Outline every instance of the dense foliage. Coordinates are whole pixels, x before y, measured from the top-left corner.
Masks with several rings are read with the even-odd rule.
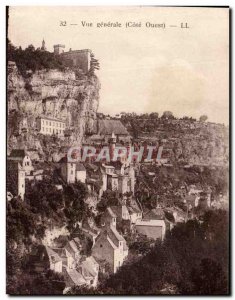
[[[28,183],[25,196],[25,201],[30,204],[31,210],[35,213],[39,214],[44,220],[48,220],[54,224],[62,225],[66,223],[69,230],[72,231],[76,227],[76,223],[81,221],[91,215],[87,205],[84,201],[88,193],[86,185],[78,181],[77,183],[71,184],[63,185],[63,190],[58,190],[50,178],[40,181],[39,181],[34,184]]]
[[[22,76],[25,77],[29,76],[29,75],[28,71],[31,70],[33,72],[44,69],[55,69],[64,70],[65,67],[60,57],[56,56],[52,53],[47,51],[43,51],[39,49],[35,49],[33,45],[29,45],[24,51],[20,46],[19,48],[12,45],[10,41],[8,41],[8,61],[14,61],[16,64]]]

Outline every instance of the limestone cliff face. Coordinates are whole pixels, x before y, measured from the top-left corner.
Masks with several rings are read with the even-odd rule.
[[[27,79],[23,78],[18,71],[17,67],[9,68],[8,75],[8,142],[9,150],[12,148],[23,147],[27,149],[32,148],[45,152],[45,145],[48,149],[48,144],[57,142],[61,146],[65,145],[68,146],[80,144],[85,134],[92,132],[99,103],[99,95],[100,83],[96,76],[88,77],[84,76],[78,80],[74,71],[67,69],[66,71],[50,70],[41,70],[29,75]],[[45,138],[38,133],[36,125],[36,117],[43,115],[64,120],[68,129],[67,134],[64,139],[59,140],[52,140],[48,137],[45,143]]]

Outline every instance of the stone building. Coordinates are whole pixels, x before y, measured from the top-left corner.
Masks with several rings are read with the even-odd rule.
[[[64,121],[59,119],[47,117],[45,116],[41,116],[36,119],[36,124],[37,128],[41,134],[48,135],[53,135],[53,134],[63,137],[64,135],[65,128],[66,126]]]
[[[132,164],[124,164],[119,161],[115,162],[112,162],[107,164],[103,164],[101,169],[102,171],[102,180],[103,184],[102,188],[104,192],[108,189],[113,191],[117,191],[122,194],[129,193],[127,192],[132,192],[134,195],[135,181],[135,172],[134,168]]]
[[[11,193],[14,196],[20,196],[22,200],[24,200],[25,190],[25,179],[29,177],[30,177],[31,172],[33,172],[34,168],[32,164],[32,162],[29,156],[24,149],[13,149],[9,157],[7,159],[7,191]]]
[[[8,160],[7,163],[7,192],[9,192],[14,196],[20,196],[22,200],[24,200],[25,190],[25,172],[22,166],[18,161],[14,161]]]
[[[122,124],[120,120],[115,120],[109,119],[111,120],[105,119],[98,119],[94,126],[94,134],[96,138],[99,136],[101,140],[102,140],[107,143],[111,142],[112,143],[130,143],[131,139],[131,137],[124,125]],[[91,135],[91,139],[92,141],[92,137]]]
[[[92,249],[92,255],[98,260],[104,260],[109,263],[112,273],[116,273],[119,267],[121,267],[124,261],[128,254],[128,248],[125,240],[118,232],[115,227],[112,226],[106,230],[102,231],[100,235],[97,237],[97,241]]]
[[[28,155],[24,149],[13,149],[9,157],[8,156],[8,161],[17,162],[19,162],[22,168],[22,170],[24,170],[26,175],[30,175],[30,172],[34,170],[30,156]]]
[[[92,249],[92,255],[98,260],[105,260],[110,266],[112,272],[115,273],[118,269],[123,263],[128,254],[128,248],[125,240],[122,235],[119,234],[116,228],[116,215],[109,206],[102,219],[103,229],[97,238],[94,245]]]
[[[86,181],[86,170],[83,164],[74,162],[69,162],[67,158],[68,157],[63,157],[59,162],[61,166],[60,169],[61,175],[64,180],[68,183],[75,183],[76,180],[85,183]]]
[[[65,45],[59,44],[55,45],[54,46],[54,54],[56,55],[60,55],[62,58],[65,64],[69,67],[76,67],[80,69],[85,73],[86,73],[90,70],[91,56],[91,50],[89,49],[75,50],[70,49],[70,50],[65,52],[64,49],[65,49]]]

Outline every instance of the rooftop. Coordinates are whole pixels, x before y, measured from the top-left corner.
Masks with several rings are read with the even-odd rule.
[[[15,157],[20,158],[21,158],[23,159],[26,155],[26,153],[24,149],[13,149],[10,155],[10,159],[12,157],[17,158]]]
[[[127,130],[120,120],[98,120],[97,127],[98,134],[103,135],[112,135],[113,133],[116,135],[129,135],[128,131]]]
[[[136,222],[136,226],[152,226],[161,227],[165,226],[165,224],[164,220],[137,220]]]
[[[41,115],[41,116],[38,117],[38,119],[42,119],[47,120],[60,122],[65,123],[65,121],[57,118],[46,116]]]
[[[111,217],[116,218],[117,216],[116,215],[111,208],[112,207],[107,207],[107,211]]]

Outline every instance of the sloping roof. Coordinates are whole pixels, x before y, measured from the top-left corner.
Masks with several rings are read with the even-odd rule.
[[[131,214],[134,213],[141,213],[141,210],[138,208],[134,206],[128,206],[127,208],[129,213]]]
[[[112,211],[117,217],[122,218],[122,206],[112,206],[110,207]]]
[[[117,249],[117,247],[107,235],[107,240],[112,247],[113,249]]]
[[[44,116],[42,115],[37,118],[39,119],[43,119],[51,121],[55,121],[65,123],[65,121],[54,117]],[[43,99],[44,101],[48,99],[48,100],[52,99],[56,99],[58,97],[56,96],[51,96],[47,97]]]
[[[10,155],[10,159],[12,157],[18,157],[23,159],[26,155],[25,150],[23,149],[13,149]]]
[[[59,161],[59,163],[67,163],[68,161],[68,160],[67,156],[62,157]]]
[[[72,269],[68,269],[70,270],[66,270],[66,272],[69,278],[71,283],[73,284],[71,285],[75,285],[79,286],[87,283],[86,282],[86,281],[82,275],[82,274],[77,271],[78,270]],[[70,284],[69,282],[69,284],[67,283],[69,286]]]
[[[165,225],[165,224],[164,220],[137,220],[136,223],[136,227],[139,226],[149,226],[164,227]]]
[[[76,171],[86,171],[86,169],[82,163],[77,163],[76,166]]]
[[[112,207],[107,207],[107,211],[111,217],[116,218],[117,216],[116,215],[111,208]]]
[[[88,256],[86,260],[90,262],[95,265],[98,265],[99,266],[98,262],[96,260],[93,256],[89,256],[89,258]]]
[[[117,242],[121,241],[125,241],[122,235],[119,234],[115,227],[111,226],[110,227],[108,231],[108,235],[114,243]]]
[[[54,251],[61,257],[72,257],[71,253],[66,249],[64,248],[53,248]]]
[[[47,246],[45,246],[45,248],[50,260],[52,260],[53,263],[61,261],[61,258],[54,250]]]
[[[102,135],[110,135],[113,133],[116,135],[129,135],[128,131],[127,130],[123,124],[122,124],[120,120],[98,120],[98,134]]]
[[[79,250],[77,246],[77,245],[74,240],[72,240],[67,243],[66,248],[70,254],[74,255],[79,252]],[[72,250],[72,254],[71,252]]]
[[[91,136],[90,139],[91,140],[103,140],[104,138],[105,137],[98,134],[95,134]]]
[[[165,216],[164,212],[162,208],[156,208],[154,209],[153,209],[149,211],[145,214],[144,214],[143,218],[149,220],[163,220]]]
[[[90,261],[88,257],[86,260],[81,263],[82,272],[83,276],[88,277],[95,277],[97,274],[98,273],[96,269],[96,266],[91,259]]]

